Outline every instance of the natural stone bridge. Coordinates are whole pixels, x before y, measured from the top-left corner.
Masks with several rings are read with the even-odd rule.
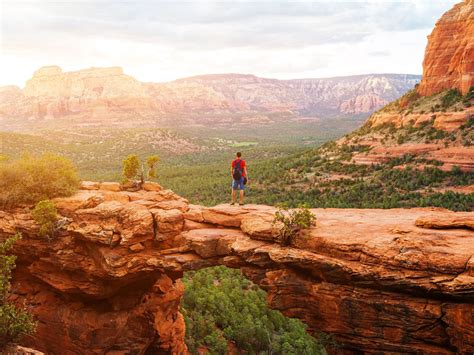
[[[184,290],[180,280],[184,271],[219,265],[241,268],[244,274],[268,292],[268,304],[288,316],[299,318],[308,325],[310,332],[320,331],[330,333],[342,347],[338,352],[352,353],[358,350],[368,353],[473,353],[474,347],[474,213],[455,213],[440,209],[357,210],[353,209],[314,209],[319,223],[304,237],[298,238],[293,247],[282,247],[275,242],[276,229],[272,225],[274,209],[266,206],[233,207],[224,205],[208,208],[188,204],[186,200],[156,184],[146,183],[140,191],[122,191],[117,183],[83,183],[82,189],[70,198],[55,199],[55,203],[66,224],[52,241],[37,237],[38,226],[33,222],[28,208],[0,212],[0,236],[4,238],[20,230],[24,237],[14,248],[19,257],[14,277],[12,298],[19,303],[26,302],[39,321],[36,335],[24,343],[50,354],[128,354],[185,353],[183,318],[179,312],[179,304]]]

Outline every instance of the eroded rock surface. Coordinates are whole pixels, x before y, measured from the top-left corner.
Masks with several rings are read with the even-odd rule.
[[[51,241],[37,236],[38,227],[33,221],[28,207],[0,212],[0,236],[4,238],[18,231],[24,235],[14,249],[19,258],[14,278],[12,299],[19,303],[26,302],[39,321],[37,333],[24,344],[49,354],[108,353],[185,353],[184,323],[179,311],[179,303],[184,291],[180,279],[185,271],[216,265],[241,268],[244,274],[267,291],[269,305],[289,316],[300,318],[309,326],[309,332],[330,332],[348,353],[360,350],[370,353],[410,352],[429,353],[470,353],[474,351],[474,213],[458,214],[440,209],[397,209],[391,210],[315,209],[318,225],[298,238],[292,247],[281,247],[276,241],[278,228],[272,223],[275,210],[271,207],[251,205],[242,207],[222,205],[209,208],[193,205],[170,191],[149,183],[147,189],[133,192],[111,190],[107,184],[83,183],[83,189],[71,197],[54,200],[66,224]]]
[[[428,38],[428,45],[426,49],[423,65],[423,78],[419,87],[418,91],[421,95],[428,96],[449,88],[458,88],[464,95],[474,83],[474,0],[464,0],[442,16],[437,23],[435,28]]]

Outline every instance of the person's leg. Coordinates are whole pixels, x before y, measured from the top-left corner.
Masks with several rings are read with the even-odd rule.
[[[242,178],[239,185],[240,190],[239,195],[239,204],[243,205],[244,203],[244,191],[245,187],[244,183],[244,179]]]
[[[235,202],[236,196],[236,191],[233,187],[232,189],[232,195],[231,193],[232,199],[232,204],[236,203]]]
[[[232,199],[231,204],[235,204],[236,197],[236,193],[237,187],[238,189],[237,183],[234,179],[231,184],[232,191],[231,196]]]

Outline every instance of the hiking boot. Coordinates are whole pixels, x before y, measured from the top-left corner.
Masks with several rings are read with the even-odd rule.
[[[231,202],[230,204],[231,206],[235,205],[235,202]]]
[[[239,206],[244,206],[244,203],[239,203]]]

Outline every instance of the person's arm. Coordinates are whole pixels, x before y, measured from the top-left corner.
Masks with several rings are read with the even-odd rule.
[[[246,165],[244,168],[244,172],[245,176],[247,179],[248,181],[248,175]]]

